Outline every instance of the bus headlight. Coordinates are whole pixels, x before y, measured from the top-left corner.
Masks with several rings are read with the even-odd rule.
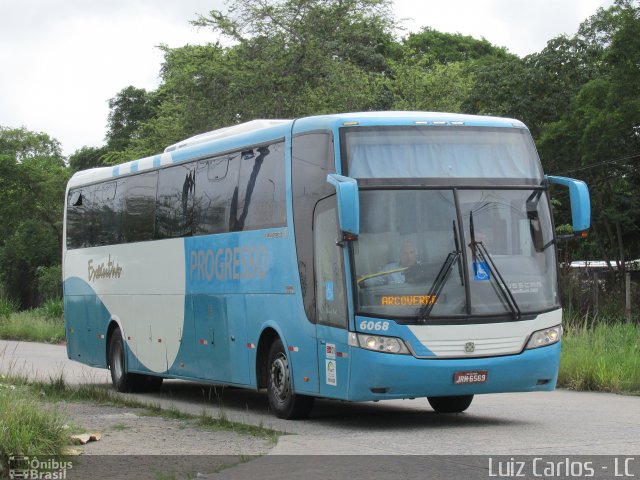
[[[408,354],[410,353],[405,344],[401,339],[394,337],[388,337],[368,334],[350,333],[349,340],[349,345],[375,351],[386,353],[401,354]]]
[[[559,325],[557,326],[534,332],[531,336],[527,345],[526,349],[533,349],[541,347],[550,345],[556,343],[561,339],[563,331],[562,327],[563,326]]]

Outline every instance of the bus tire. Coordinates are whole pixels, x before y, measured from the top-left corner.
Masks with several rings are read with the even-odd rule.
[[[289,419],[299,419],[306,418],[309,414],[313,406],[314,401],[314,397],[307,396],[294,393],[292,389],[291,374],[289,363],[282,341],[278,338],[271,345],[268,356],[267,371],[267,393],[270,407],[278,418]]]
[[[463,396],[455,396],[433,397],[428,397],[428,400],[432,408],[438,413],[460,413],[466,410],[472,402],[474,395],[465,395]]]
[[[110,339],[108,351],[108,361],[113,385],[116,390],[123,393],[132,392],[149,392],[159,390],[163,382],[163,378],[159,377],[132,373],[128,372],[126,367],[125,348],[124,341],[120,329],[116,328],[113,332]]]

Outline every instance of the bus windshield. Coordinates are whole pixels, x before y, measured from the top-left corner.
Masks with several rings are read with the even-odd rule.
[[[389,190],[365,190],[360,192],[361,228],[359,239],[353,243],[355,274],[358,287],[357,304],[358,313],[403,319],[407,322],[425,322],[432,318],[506,316],[515,319],[523,314],[547,311],[559,305],[551,220],[546,193],[540,189],[442,189]]]
[[[345,128],[344,136],[345,154],[348,161],[348,175],[353,178],[472,178],[495,179],[533,179],[539,185],[543,178],[542,170],[529,131],[522,128],[407,126],[388,127],[359,127]]]

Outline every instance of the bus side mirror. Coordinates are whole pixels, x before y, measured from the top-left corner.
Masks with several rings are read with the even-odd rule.
[[[339,224],[344,239],[355,240],[359,234],[359,199],[358,186],[356,180],[352,178],[336,174],[329,174],[327,177],[327,182],[334,186],[336,190],[338,210],[338,216]]]
[[[572,219],[573,236],[586,236],[586,233],[590,226],[591,211],[590,208],[590,197],[587,185],[582,181],[560,176],[544,176],[549,183],[565,186],[569,189],[571,207]]]

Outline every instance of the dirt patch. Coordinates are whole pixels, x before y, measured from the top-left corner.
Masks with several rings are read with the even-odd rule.
[[[73,467],[67,471],[67,478],[73,479],[106,478],[168,479],[191,478],[209,474],[267,453],[275,445],[272,439],[227,430],[214,430],[196,425],[193,419],[173,419],[150,415],[143,409],[61,402],[56,405],[65,415],[74,434],[80,429],[84,432],[99,432],[103,435],[99,441],[73,447],[81,451],[81,455],[72,457]]]

